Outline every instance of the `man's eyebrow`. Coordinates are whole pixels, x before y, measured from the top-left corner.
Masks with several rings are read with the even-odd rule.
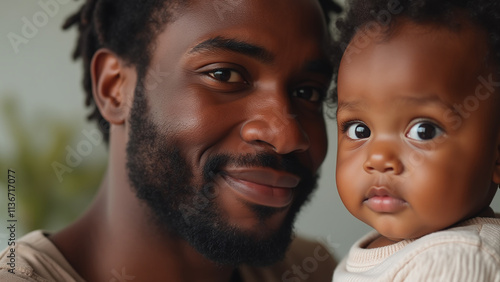
[[[331,78],[333,74],[333,64],[327,59],[321,59],[317,60],[314,60],[307,63],[304,67],[304,71],[309,72],[323,74],[329,78]]]
[[[264,48],[250,43],[235,39],[220,37],[222,36],[218,36],[204,41],[198,44],[189,51],[189,54],[205,51],[215,51],[219,49],[226,50],[242,54],[256,59],[264,63],[269,64],[273,62],[275,57],[276,56]]]

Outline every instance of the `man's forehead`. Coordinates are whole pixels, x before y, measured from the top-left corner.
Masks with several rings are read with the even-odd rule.
[[[221,10],[210,1],[196,1],[172,22],[168,23],[162,33],[157,36],[157,44],[153,55],[158,60],[169,57],[166,53],[173,52],[180,56],[217,45],[226,49],[236,47],[240,50],[244,49],[249,52],[253,52],[266,60],[278,55],[287,56],[301,48],[318,49],[326,50],[327,34],[319,5],[316,0],[300,0],[292,4],[287,1],[273,1],[273,5],[263,0],[253,1],[234,1],[238,6],[231,9],[225,9],[223,18],[219,17]],[[299,8],[302,6],[310,6],[305,10]],[[274,7],[282,7],[277,12]]]
[[[191,2],[183,9],[178,9],[178,15],[174,18],[177,20],[183,17],[188,17],[190,21],[202,22],[208,27],[226,28],[235,25],[247,24],[250,22],[255,22],[262,25],[274,25],[276,18],[283,23],[292,19],[296,22],[300,22],[305,20],[312,21],[317,21],[322,18],[322,10],[318,0],[296,0],[292,1],[286,0],[275,0],[271,1],[265,0],[233,0],[223,1],[219,0],[211,1],[197,0]],[[284,24],[281,28],[287,28]]]

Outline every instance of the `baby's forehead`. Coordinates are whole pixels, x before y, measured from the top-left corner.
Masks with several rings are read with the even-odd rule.
[[[394,94],[415,93],[433,93],[442,95],[441,99],[447,101],[460,101],[475,91],[480,82],[478,77],[488,77],[494,72],[488,63],[489,51],[488,38],[486,32],[470,22],[465,22],[457,28],[453,28],[443,25],[417,23],[406,19],[401,19],[391,31],[382,30],[377,34],[370,34],[362,29],[358,31],[347,48],[341,63],[338,76],[339,84],[339,97],[347,85],[363,84],[370,87],[374,93],[381,89]],[[349,91],[344,93],[353,93]]]
[[[483,72],[491,66],[490,50],[488,34],[478,26],[467,20],[461,20],[458,25],[451,26],[437,23],[418,23],[403,17],[396,19],[395,23],[389,27],[371,28],[367,26],[359,28],[347,48],[343,58],[343,63],[348,62],[363,64],[373,64],[382,67],[387,67],[391,61],[394,66],[419,68],[422,64],[428,64],[438,68],[446,68],[453,73],[466,69],[468,74],[475,76]],[[466,75],[465,71],[459,75]]]
[[[368,23],[360,27],[354,35],[352,41],[356,41],[360,36],[369,41],[364,43],[386,44],[392,41],[400,41],[418,43],[418,46],[434,44],[434,48],[439,49],[439,47],[449,47],[454,44],[457,50],[464,49],[460,47],[467,47],[471,51],[479,52],[484,51],[488,52],[489,47],[488,32],[464,16],[452,23],[432,22],[417,22],[404,16],[401,16],[394,19],[390,25],[385,26],[379,23]]]

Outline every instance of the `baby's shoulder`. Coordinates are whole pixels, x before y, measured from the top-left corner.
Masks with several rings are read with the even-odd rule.
[[[435,281],[435,277],[450,279],[445,281],[500,281],[500,219],[489,219],[480,218],[467,221],[459,226],[427,235],[406,246],[406,250],[402,250],[405,254],[405,263],[400,275],[409,275],[404,279],[410,279],[407,281]]]
[[[455,249],[461,246],[473,246],[480,249],[488,249],[493,250],[498,253],[500,252],[500,218],[473,218],[460,224],[455,227],[429,234],[415,241],[412,245],[422,248],[439,248],[439,247]]]

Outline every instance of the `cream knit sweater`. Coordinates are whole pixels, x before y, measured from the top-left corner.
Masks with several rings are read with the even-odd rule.
[[[371,232],[355,243],[347,257],[343,260],[335,271],[333,281],[337,282],[352,281],[400,281],[479,282],[500,282],[500,218],[476,218],[463,222],[459,226],[427,235],[415,240],[405,240],[389,246],[371,249],[364,249],[360,246],[365,246],[379,235],[375,232]]]

